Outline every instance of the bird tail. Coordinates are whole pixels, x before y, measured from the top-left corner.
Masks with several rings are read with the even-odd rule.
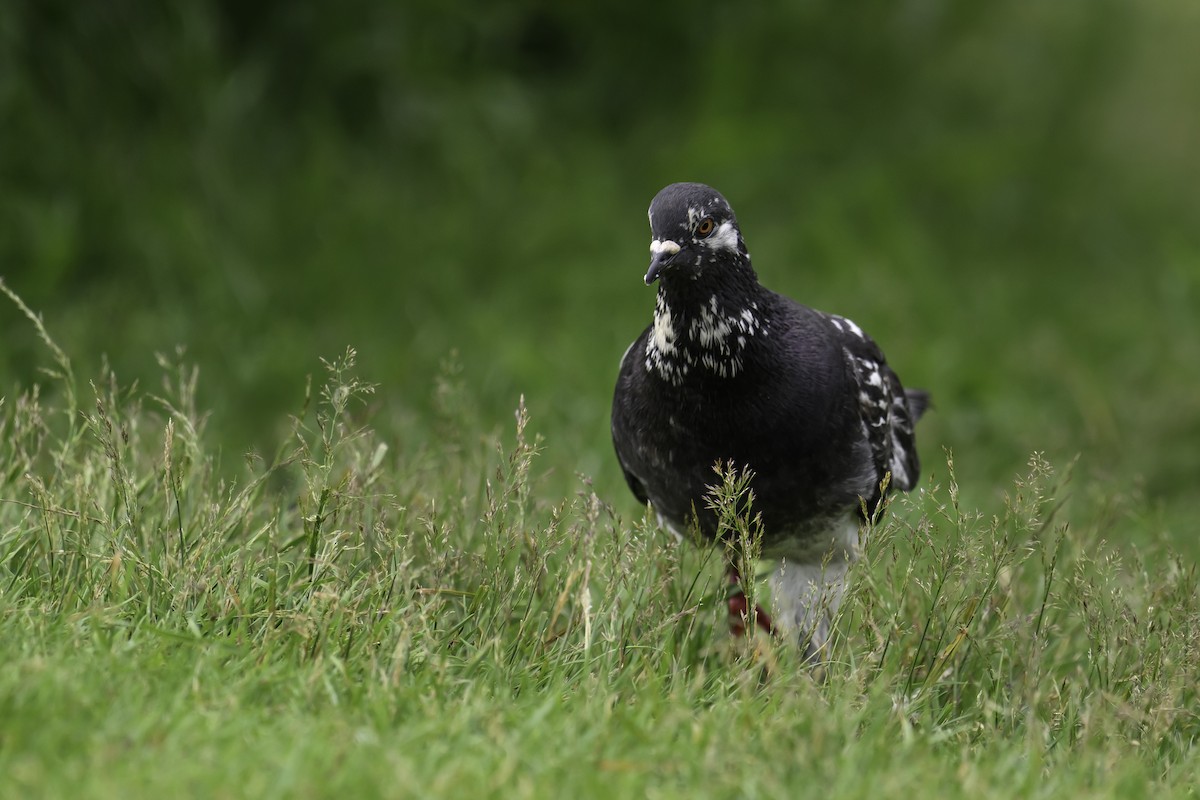
[[[905,389],[905,393],[908,407],[914,424],[931,406],[931,396],[927,391],[919,389]]]

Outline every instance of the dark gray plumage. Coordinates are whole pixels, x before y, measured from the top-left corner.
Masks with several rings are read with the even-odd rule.
[[[763,518],[763,556],[780,561],[772,579],[776,627],[797,636],[813,656],[825,646],[830,617],[842,597],[846,568],[857,553],[860,523],[877,509],[886,489],[912,489],[920,472],[913,426],[928,404],[926,392],[904,389],[876,344],[851,320],[813,310],[764,288],[759,284],[733,211],[720,193],[703,184],[676,183],[661,190],[649,209],[652,259],[645,281],[659,284],[654,319],[623,356],[614,396],[612,426],[615,449],[629,485],[641,503],[649,502],[665,525],[679,534],[695,523],[706,537],[716,537],[717,520],[703,499],[716,478],[713,463],[726,461],[753,470],[754,511]]]

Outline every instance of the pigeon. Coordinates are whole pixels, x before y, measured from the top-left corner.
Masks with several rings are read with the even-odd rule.
[[[628,485],[640,503],[649,504],[662,525],[680,538],[695,531],[710,541],[726,535],[710,500],[719,465],[747,471],[755,518],[761,531],[761,557],[776,562],[770,579],[773,614],[757,614],[758,625],[798,642],[808,660],[825,658],[832,619],[844,595],[846,571],[860,552],[860,540],[892,490],[912,490],[920,472],[913,426],[929,405],[928,392],[904,388],[875,342],[852,320],[807,307],[760,285],[733,209],[719,192],[700,183],[675,183],[659,191],[649,207],[651,259],[644,283],[658,285],[653,321],[623,354],[616,383],[610,422],[615,450]],[[747,610],[744,592],[728,599],[735,634]],[[731,560],[730,582],[741,582]]]

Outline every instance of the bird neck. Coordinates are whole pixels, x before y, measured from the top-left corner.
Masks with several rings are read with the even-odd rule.
[[[765,293],[752,272],[741,275],[729,275],[721,282],[687,278],[659,282],[653,325],[646,345],[645,366],[647,371],[676,386],[689,381],[733,378],[742,373],[762,339],[769,335],[770,325]]]

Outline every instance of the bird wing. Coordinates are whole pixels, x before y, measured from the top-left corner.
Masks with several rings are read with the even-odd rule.
[[[630,405],[630,386],[635,377],[634,373],[637,361],[636,357],[631,360],[630,354],[639,350],[639,344],[643,348],[647,334],[643,333],[625,352],[620,363],[613,404],[611,430],[616,455],[626,481],[639,503],[645,505],[649,499],[644,483],[631,471],[626,450],[632,446],[630,426],[633,415]]]
[[[843,317],[828,315],[829,321],[838,330],[845,360],[858,390],[858,409],[879,482],[890,473],[890,488],[908,491],[915,486],[919,473],[919,463],[914,434],[915,422],[927,405],[928,397],[923,391],[905,390],[896,374],[888,365],[878,345],[853,322]],[[879,497],[869,498],[868,508],[873,508]]]

